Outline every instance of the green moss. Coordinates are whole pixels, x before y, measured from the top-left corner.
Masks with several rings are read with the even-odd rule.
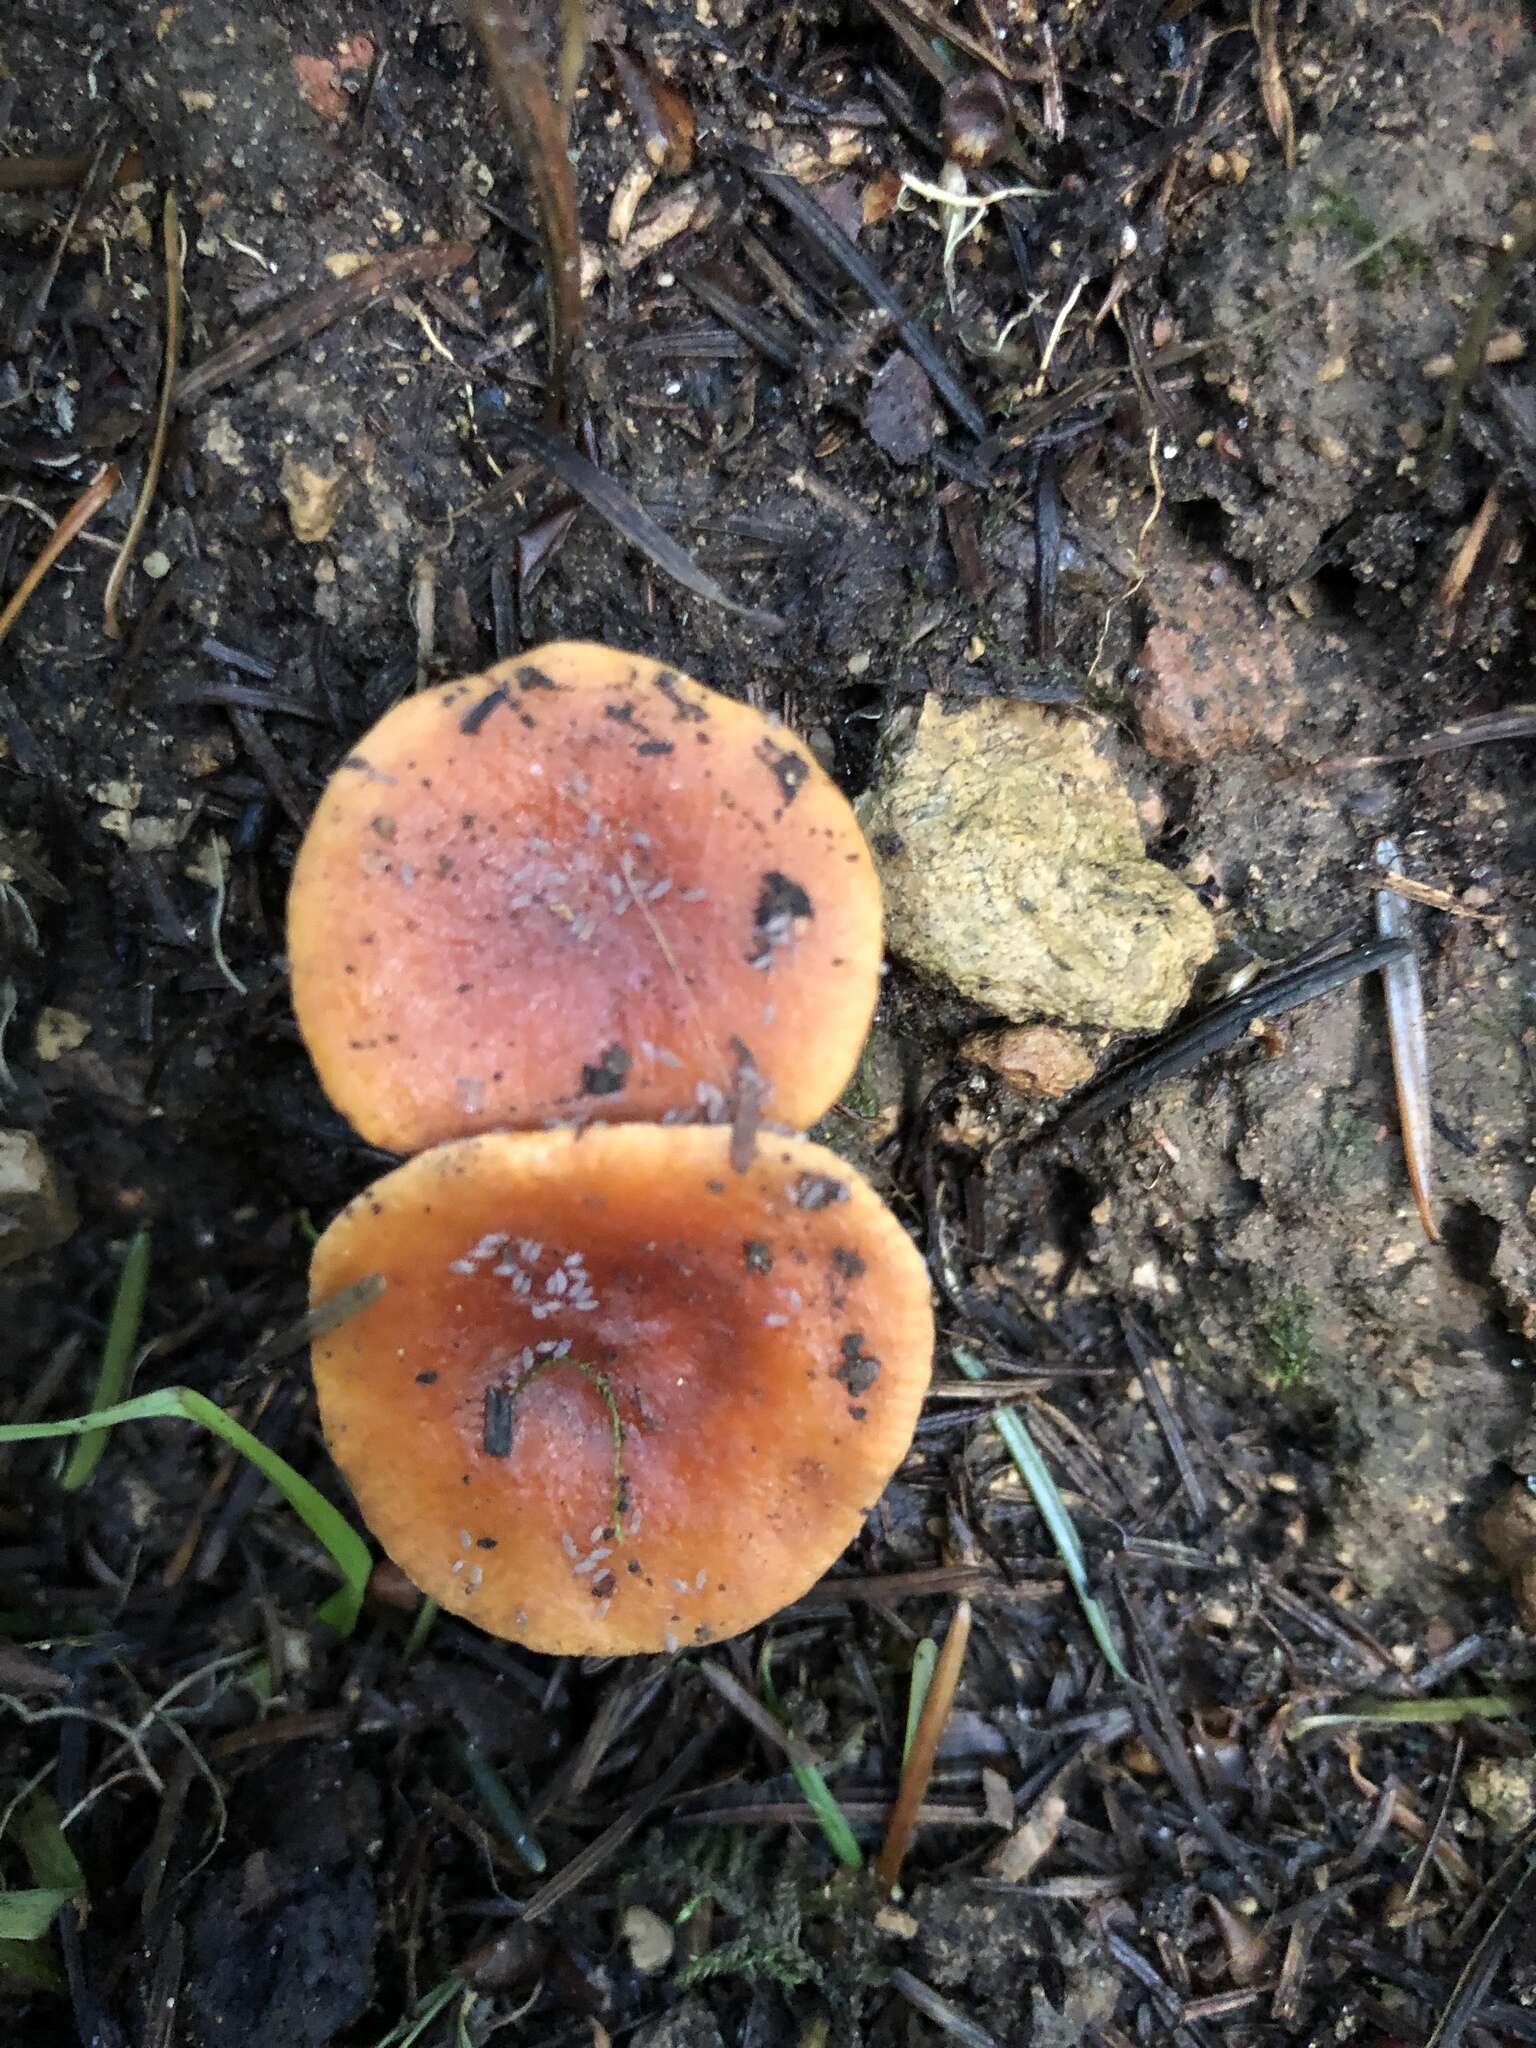
[[[772,1829],[728,1828],[669,1840],[658,1834],[648,1838],[643,1872],[619,1884],[621,1901],[638,1900],[667,1917],[680,1929],[690,1924],[706,1901],[711,1908],[709,1946],[676,1962],[675,1981],[684,1989],[712,1981],[769,1982],[786,1993],[799,1990],[851,2027],[860,2000],[879,1973],[865,1882],[847,1873],[827,1877],[825,1853]]]
[[[841,1106],[856,1117],[866,1121],[873,1120],[880,1111],[880,1099],[873,1072],[872,1045],[866,1042],[854,1075],[848,1083],[841,1098]]]
[[[827,1147],[856,1167],[861,1164],[860,1153],[865,1141],[863,1127],[874,1123],[880,1113],[881,1101],[875,1073],[874,1044],[872,1040],[866,1043],[857,1067],[834,1108],[812,1125],[807,1134],[813,1141]]]
[[[1273,1299],[1261,1312],[1257,1323],[1260,1357],[1267,1381],[1277,1393],[1295,1393],[1312,1377],[1318,1359],[1313,1330],[1313,1304],[1305,1290],[1297,1288]]]
[[[1342,237],[1357,252],[1381,241],[1384,230],[1367,212],[1347,186],[1325,180],[1313,205],[1286,223],[1291,233],[1319,230]],[[1430,268],[1430,252],[1412,236],[1395,236],[1360,266],[1361,283],[1369,290],[1382,289],[1396,270],[1409,277],[1421,275]]]

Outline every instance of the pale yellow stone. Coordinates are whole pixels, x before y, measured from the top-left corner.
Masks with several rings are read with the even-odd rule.
[[[35,1028],[35,1045],[38,1059],[50,1063],[82,1045],[90,1034],[91,1026],[88,1020],[64,1008],[49,1006],[40,1011]]]
[[[280,478],[280,487],[288,506],[290,522],[295,536],[301,543],[312,544],[325,540],[331,534],[347,485],[347,476],[329,465],[323,468],[312,465],[291,454],[284,456]]]
[[[1190,889],[1145,853],[1134,803],[1113,763],[1100,750],[1104,726],[1018,701],[990,699],[949,711],[932,698],[896,732],[879,784],[859,807],[886,890],[888,937],[892,950],[998,1015],[1128,1031],[1158,1030],[1187,1001],[1195,973],[1217,943],[1212,918]]]

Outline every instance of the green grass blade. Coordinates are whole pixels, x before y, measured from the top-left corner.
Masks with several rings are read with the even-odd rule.
[[[1110,1668],[1126,1683],[1134,1683],[1115,1642],[1105,1610],[1090,1589],[1085,1552],[1050,1471],[1017,1409],[1005,1406],[995,1410],[992,1421],[1032,1497],[1061,1558],[1090,1631]],[[952,1359],[966,1377],[977,1381],[988,1377],[984,1365],[960,1347],[952,1347]]]
[[[103,1411],[122,1400],[130,1389],[135,1349],[147,1292],[152,1238],[147,1230],[140,1230],[131,1241],[123,1261],[102,1352],[96,1387],[90,1404],[93,1412]],[[105,1448],[108,1434],[102,1429],[83,1436],[75,1446],[60,1482],[65,1491],[79,1490],[89,1482]]]
[[[123,1422],[176,1418],[199,1422],[250,1460],[277,1489],[334,1560],[343,1575],[344,1584],[318,1611],[318,1616],[344,1636],[351,1634],[359,1615],[372,1566],[370,1549],[349,1522],[292,1466],[206,1397],[186,1387],[174,1387],[144,1394],[84,1416],[56,1422],[0,1425],[0,1443],[58,1438],[106,1430]]]
[[[376,2044],[376,2048],[412,2048],[432,2023],[465,1989],[463,1980],[451,1975],[421,1997],[410,2014],[399,2022]]]
[[[60,1825],[60,1809],[50,1794],[40,1791],[33,1796],[17,1821],[15,1834],[36,1885],[44,1888],[61,1889],[73,1896],[85,1890],[84,1874]]]
[[[938,1656],[938,1645],[932,1638],[924,1638],[917,1644],[912,1661],[903,1748],[903,1763],[909,1753],[930,1687]]]
[[[542,1875],[547,1868],[547,1857],[524,1815],[511,1798],[499,1775],[467,1739],[455,1738],[454,1749],[471,1780],[479,1797],[503,1834],[533,1874]]]
[[[402,1660],[408,1667],[421,1652],[430,1636],[441,1611],[440,1604],[429,1596],[423,1596],[402,1649]]]
[[[40,1940],[48,1933],[59,1911],[77,1896],[75,1889],[59,1887],[0,1892],[0,1940],[31,1942]]]
[[[1361,1700],[1353,1704],[1346,1702],[1340,1709],[1303,1716],[1290,1727],[1293,1740],[1318,1729],[1351,1726],[1453,1723],[1465,1718],[1498,1719],[1523,1715],[1536,1701],[1536,1696],[1524,1688],[1506,1694],[1438,1697],[1389,1700]]]
[[[811,1808],[832,1851],[843,1865],[852,1870],[862,1870],[864,1860],[862,1851],[842,1811],[819,1769],[791,1761],[791,1769],[805,1801]],[[787,1722],[771,1677],[772,1643],[764,1642],[758,1668],[759,1686],[765,1703],[780,1719]]]
[[[8,1984],[17,1991],[56,1993],[64,1988],[62,1975],[46,1949],[35,1944],[12,1941],[0,1941],[0,1984]]]

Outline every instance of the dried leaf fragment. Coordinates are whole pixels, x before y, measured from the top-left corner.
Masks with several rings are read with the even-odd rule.
[[[1059,1793],[1048,1791],[1037,1803],[1026,1818],[994,1853],[986,1865],[987,1874],[1011,1883],[1025,1883],[1055,1846],[1067,1812],[1066,1801]]]

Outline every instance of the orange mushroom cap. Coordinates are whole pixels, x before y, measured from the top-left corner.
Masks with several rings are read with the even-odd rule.
[[[867,1183],[835,1155],[801,1138],[765,1137],[745,1171],[732,1170],[725,1130],[613,1124],[588,1130],[486,1135],[441,1146],[388,1173],[338,1215],[314,1249],[311,1295],[319,1302],[374,1272],[386,1280],[382,1295],[313,1346],[314,1376],[326,1440],[376,1538],[421,1590],[488,1631],[553,1654],[658,1652],[738,1634],[802,1594],[852,1540],[909,1445],[928,1382],[933,1334],[926,1270],[917,1249]]]
[[[804,1127],[831,1106],[853,1072],[876,1005],[882,940],[878,877],[850,805],[808,752],[779,724],[651,660],[590,644],[562,643],[402,701],[385,715],[338,770],[322,797],[297,858],[288,909],[294,1011],[330,1100],[370,1142],[404,1152],[475,1131],[572,1121],[721,1120],[744,1086],[759,1090],[774,1122]]]

